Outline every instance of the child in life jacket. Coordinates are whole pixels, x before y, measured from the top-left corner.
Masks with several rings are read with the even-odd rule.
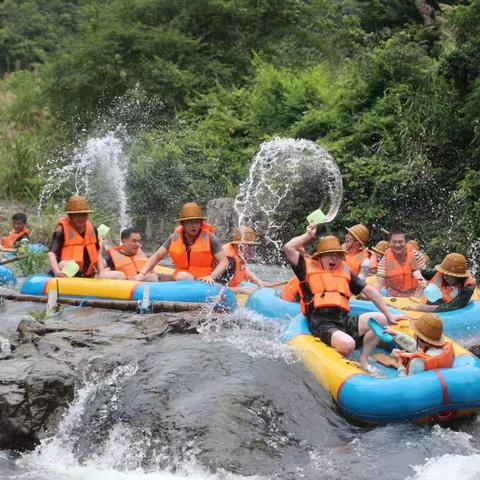
[[[7,236],[0,239],[0,245],[3,250],[10,251],[14,251],[15,246],[18,242],[26,240],[27,242],[29,239],[29,230],[27,227],[27,216],[22,212],[16,212],[12,217],[12,229]]]
[[[391,356],[397,360],[397,366],[399,375],[410,375],[429,370],[433,370],[441,368],[452,368],[455,356],[452,343],[445,340],[443,336],[443,322],[440,317],[432,313],[426,313],[416,319],[410,319],[410,325],[415,335],[415,339],[390,327],[385,328],[385,332],[389,333],[395,337],[395,342],[401,346],[404,350],[394,349]]]

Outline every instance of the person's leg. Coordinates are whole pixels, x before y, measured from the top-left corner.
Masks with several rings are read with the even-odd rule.
[[[104,270],[104,278],[106,279],[123,280],[127,279],[124,273],[120,271]],[[98,278],[98,274],[95,274],[95,278]]]
[[[369,329],[368,324],[368,319],[373,318],[383,325],[387,326],[388,322],[384,314],[379,312],[367,312],[359,316],[358,322],[358,326],[359,336],[363,336],[363,345],[362,352],[360,356],[360,364],[364,367],[366,367],[368,363],[368,358],[379,342],[377,337],[374,332]]]
[[[175,280],[178,281],[186,280],[189,281],[194,281],[195,279],[193,275],[187,272],[178,272],[176,276],[175,275]]]
[[[341,330],[337,330],[331,335],[331,339],[330,343],[331,347],[335,349],[339,353],[344,356],[350,355],[355,349],[355,340],[351,336]]]

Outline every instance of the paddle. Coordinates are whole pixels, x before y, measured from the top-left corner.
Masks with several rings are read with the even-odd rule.
[[[26,258],[30,256],[28,253],[27,255],[23,255],[0,261],[0,265],[4,265],[18,261]]]
[[[383,365],[388,367],[397,368],[398,366],[397,362],[393,357],[382,352],[374,352],[372,355],[375,360],[379,363]]]

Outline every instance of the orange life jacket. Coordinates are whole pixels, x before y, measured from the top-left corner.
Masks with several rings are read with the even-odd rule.
[[[200,233],[194,243],[190,246],[188,250],[184,242],[182,226],[177,227],[174,231],[172,240],[168,252],[176,268],[174,274],[174,278],[181,270],[191,274],[196,278],[200,278],[211,274],[214,268],[214,258],[211,252],[210,234],[215,232],[214,228],[203,221]]]
[[[122,246],[121,246],[107,248],[107,250],[110,256],[114,265],[116,271],[120,271],[124,273],[127,278],[132,277],[139,273],[142,268],[147,264],[148,260],[147,256],[139,249],[136,255],[130,256],[122,253]]]
[[[297,276],[292,276],[289,280],[286,285],[282,289],[280,297],[284,300],[298,303],[300,298],[300,282]]]
[[[444,302],[449,302],[456,298],[460,292],[459,287],[454,285],[452,286],[445,282],[443,276],[441,272],[437,272],[432,278],[429,283],[433,283],[441,290],[442,294],[442,298]],[[476,282],[472,277],[468,277],[464,279],[463,287],[470,286],[476,287]],[[428,303],[428,299],[424,296],[420,299],[424,304]]]
[[[361,268],[361,266],[364,260],[369,257],[367,249],[363,249],[355,253],[347,253],[345,257],[345,261],[349,267],[351,272],[355,274],[355,275],[359,275]]]
[[[385,252],[385,272],[386,276],[385,281],[385,286],[390,296],[399,297],[408,297],[413,295],[418,286],[418,281],[412,275],[414,271],[418,269],[414,251],[410,244],[405,247],[407,248],[406,258],[404,263],[400,263],[394,255],[392,250],[389,247]]]
[[[451,342],[446,342],[444,346],[445,351],[439,355],[431,356],[422,351],[416,352],[415,353],[399,352],[399,355],[406,368],[408,374],[411,363],[414,358],[419,358],[423,360],[425,366],[425,370],[433,370],[443,368],[451,368],[453,365],[455,357],[453,345]]]
[[[29,234],[29,230],[27,227],[23,227],[22,231],[17,232],[14,230],[10,231],[8,235],[7,236],[3,238],[2,244],[4,248],[12,249],[20,238],[25,236],[28,238]]]
[[[82,237],[78,231],[72,226],[68,217],[64,217],[57,222],[56,229],[58,225],[62,225],[64,236],[64,243],[62,248],[60,257],[61,261],[68,260],[74,260],[79,266],[79,272],[82,272],[84,276],[92,276],[95,265],[98,261],[99,255],[97,248],[97,239],[93,224],[87,219],[84,236]],[[90,262],[87,271],[83,271],[84,253],[84,249],[86,249]]]
[[[352,295],[349,285],[351,274],[349,267],[345,262],[341,262],[338,268],[333,271],[326,270],[321,265],[318,260],[307,257],[304,257],[306,266],[306,276],[305,281],[309,286],[314,298],[307,303],[300,288],[302,313],[307,314],[308,307],[311,303],[315,309],[319,308],[334,307],[341,309],[347,312],[351,311],[350,310],[349,300]]]
[[[227,257],[233,258],[235,262],[235,270],[234,275],[227,285],[230,287],[235,287],[239,285],[243,281],[249,278],[248,272],[247,265],[246,261],[239,255],[238,250],[233,244],[227,242],[223,247],[225,253]]]

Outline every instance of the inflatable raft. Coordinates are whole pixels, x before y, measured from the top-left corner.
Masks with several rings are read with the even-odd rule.
[[[168,302],[209,303],[228,311],[234,310],[236,306],[236,297],[229,288],[222,288],[216,285],[211,286],[199,281],[141,282],[126,280],[116,280],[81,278],[56,278],[44,275],[36,275],[27,279],[22,286],[20,294],[47,297],[49,290],[58,290],[60,297],[84,299],[109,299],[129,301],[142,301],[146,286],[149,290],[149,298],[151,302]]]
[[[312,336],[308,328],[306,319],[299,311],[299,305],[280,299],[275,291],[268,289],[260,289],[254,293],[246,303],[246,308],[262,314],[265,318],[283,323],[286,327],[283,340],[299,351],[304,363],[328,392],[347,418],[365,424],[381,424],[408,420],[420,423],[428,423],[448,421],[473,415],[480,411],[480,360],[458,344],[454,343],[456,358],[453,368],[423,372],[415,375],[399,377],[396,369],[385,367],[375,361],[374,366],[379,376],[373,376],[360,369],[357,363],[342,356],[318,339]],[[370,302],[351,300],[352,315],[379,310]],[[400,330],[412,335],[406,320],[399,323]],[[384,349],[382,353],[390,353]]]

